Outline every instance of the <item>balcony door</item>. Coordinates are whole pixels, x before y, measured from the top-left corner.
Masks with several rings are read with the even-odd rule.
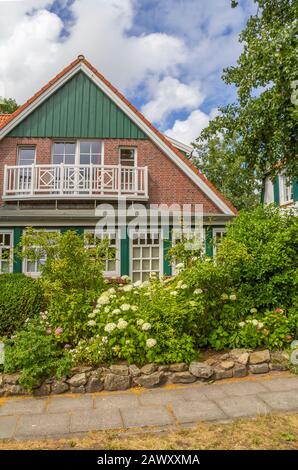
[[[28,193],[31,191],[32,171],[32,165],[35,163],[36,149],[34,146],[18,146],[18,168],[16,174],[16,179],[15,184],[17,184],[17,189],[24,193]]]
[[[63,164],[63,167],[54,168],[56,184],[61,186],[63,181],[63,192],[75,192],[84,193],[90,191],[93,186],[94,176],[98,168],[91,168],[91,165],[101,165],[102,161],[102,145],[101,141],[78,140],[80,141],[73,141],[55,142],[53,148],[53,165],[59,165]]]
[[[137,186],[137,173],[135,169],[137,165],[136,158],[137,160],[136,149],[134,148],[120,148],[119,162],[121,166],[121,190],[127,193],[134,193]]]

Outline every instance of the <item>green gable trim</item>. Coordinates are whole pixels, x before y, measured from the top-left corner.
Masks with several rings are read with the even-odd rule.
[[[169,238],[170,239],[164,239],[163,242],[163,275],[167,276],[171,276],[172,274],[172,268],[168,255],[169,250],[172,246],[171,234]]]
[[[82,72],[79,72],[67,82],[37,108],[7,135],[13,137],[43,137],[66,138],[114,138],[137,139],[148,139],[145,133],[108,97]]]
[[[277,205],[279,205],[280,201],[279,186],[279,178],[277,175],[274,179],[273,185],[274,199],[274,203]]]
[[[120,239],[120,274],[121,276],[125,275],[129,275],[129,239],[126,228],[125,230],[125,237]]]

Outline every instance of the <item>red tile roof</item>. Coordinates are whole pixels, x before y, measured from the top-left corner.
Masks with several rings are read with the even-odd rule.
[[[159,131],[126,99],[124,95],[117,90],[103,75],[86,60],[84,56],[81,55],[66,67],[35,94],[12,114],[8,115],[8,118],[1,119],[2,114],[0,117],[0,129],[2,129],[17,116],[43,94],[47,90],[77,65],[81,62],[86,66],[129,107],[166,145],[173,152],[196,174],[200,177],[203,182],[228,206],[235,215],[237,214],[237,210],[207,179],[184,155],[169,142],[163,134]]]
[[[4,128],[4,126],[10,117],[12,115],[8,114],[0,114],[0,130],[3,126]]]

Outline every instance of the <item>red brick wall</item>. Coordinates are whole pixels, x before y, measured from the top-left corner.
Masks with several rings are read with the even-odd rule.
[[[203,204],[204,212],[217,213],[221,212],[217,207],[180,169],[149,140],[144,140],[106,139],[104,142],[104,164],[118,164],[119,158],[119,147],[124,146],[131,146],[137,148],[137,166],[148,166],[149,184],[149,203],[156,204]],[[3,179],[4,165],[13,165],[17,164],[17,145],[36,145],[36,157],[37,163],[51,163],[51,147],[52,139],[46,138],[8,138],[3,139],[0,143],[0,201],[3,189]]]

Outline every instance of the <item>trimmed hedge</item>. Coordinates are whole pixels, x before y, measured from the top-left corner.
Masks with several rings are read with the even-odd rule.
[[[43,306],[43,294],[39,282],[22,274],[4,274],[0,276],[0,336],[13,334],[18,329],[22,326],[26,319],[31,317],[40,312]]]

